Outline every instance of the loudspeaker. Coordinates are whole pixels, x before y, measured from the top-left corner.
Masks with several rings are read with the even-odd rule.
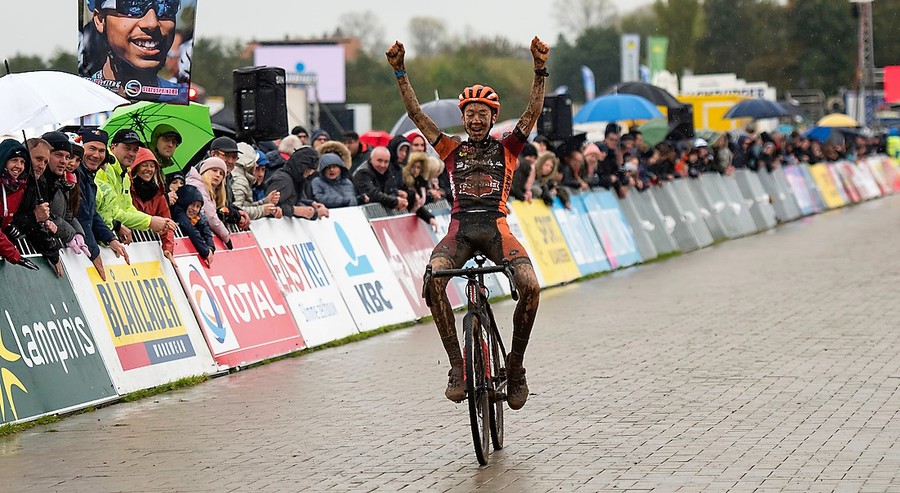
[[[233,70],[233,89],[236,133],[237,139],[270,140],[280,139],[288,134],[285,76],[285,70],[277,67],[257,66]]]
[[[537,133],[546,137],[552,141],[565,140],[573,136],[572,119],[572,103],[570,97],[566,94],[560,95],[545,96],[542,111],[538,118],[537,127]]]
[[[669,108],[668,113],[669,131],[667,135],[667,140],[680,140],[691,139],[695,137],[693,106],[690,104],[685,104],[680,107]]]

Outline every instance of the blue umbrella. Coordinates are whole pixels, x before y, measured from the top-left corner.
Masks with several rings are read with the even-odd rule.
[[[573,123],[608,122],[624,120],[646,120],[665,117],[648,99],[639,96],[628,94],[608,94],[588,101],[573,117]]]
[[[762,99],[749,99],[740,102],[731,107],[725,114],[724,118],[730,119],[747,118],[757,119],[774,118],[790,115],[778,102]]]
[[[838,127],[815,126],[810,128],[803,132],[803,137],[813,140],[816,140],[823,143],[828,142],[833,135],[840,139],[844,139],[848,137],[851,137],[862,134],[860,132],[854,129]]]

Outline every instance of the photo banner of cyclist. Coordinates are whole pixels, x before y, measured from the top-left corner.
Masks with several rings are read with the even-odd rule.
[[[181,104],[189,104],[192,52],[198,0],[76,0],[78,4],[78,74],[132,101],[146,101]]]

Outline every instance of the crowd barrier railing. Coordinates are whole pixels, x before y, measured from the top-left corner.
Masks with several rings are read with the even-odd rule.
[[[443,201],[427,206],[437,219],[438,231],[411,214],[401,214],[373,205],[332,210],[329,218],[312,221],[293,219],[264,219],[252,222],[250,230],[232,232],[232,251],[218,241],[212,265],[206,266],[186,238],[176,237],[174,265],[165,258],[153,233],[135,233],[136,241],[127,247],[131,264],[102,248],[105,281],[85,256],[63,251],[64,279],[58,279],[46,265],[36,272],[2,262],[0,271],[0,426],[113,401],[128,393],[198,374],[215,374],[385,326],[408,323],[430,314],[421,298],[423,266],[450,223],[450,205]],[[704,174],[698,179],[679,180],[619,198],[609,191],[597,190],[574,194],[568,208],[557,201],[549,207],[540,201],[510,203],[509,227],[530,255],[542,288],[647,261],[672,252],[696,250],[722,240],[749,235],[797,218],[900,191],[898,163],[881,156],[860,161],[790,166],[770,172],[740,170],[733,175]],[[505,280],[491,274],[486,282],[493,295],[509,294]],[[454,307],[462,306],[465,300],[459,282],[449,284],[448,295]],[[25,242],[19,242],[27,256],[38,256]]]

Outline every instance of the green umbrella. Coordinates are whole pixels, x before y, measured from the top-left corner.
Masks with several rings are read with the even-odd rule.
[[[655,118],[657,119],[652,119],[637,128],[642,132],[644,142],[649,146],[653,146],[665,139],[669,131],[669,126],[668,121],[664,118]]]
[[[182,136],[182,142],[177,148],[173,157],[176,164],[163,169],[164,173],[180,172],[185,164],[214,137],[210,120],[209,107],[194,103],[187,105],[147,102],[140,102],[117,108],[102,128],[112,137],[119,129],[130,128],[138,133],[145,145],[149,146],[154,129],[161,125],[166,125],[175,129]]]

